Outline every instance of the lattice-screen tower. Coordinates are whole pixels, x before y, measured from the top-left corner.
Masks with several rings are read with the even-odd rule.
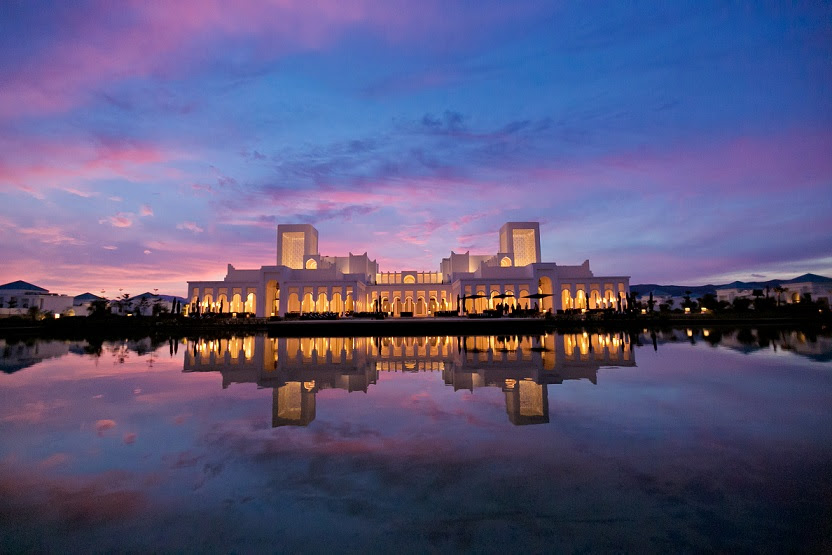
[[[277,227],[277,264],[286,266],[293,269],[303,269],[305,257],[318,255],[318,231],[310,224],[282,224]]]
[[[529,264],[536,263],[541,261],[541,256],[539,226],[538,222],[510,222],[503,225],[500,230],[500,251],[512,256],[515,266],[521,267]]]

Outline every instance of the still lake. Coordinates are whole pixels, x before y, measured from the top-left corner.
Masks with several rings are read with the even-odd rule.
[[[0,339],[0,551],[341,551],[630,551],[832,551],[832,337],[793,331],[676,329],[653,334],[585,333],[536,336],[299,338],[239,337],[102,342],[29,340],[23,343]]]

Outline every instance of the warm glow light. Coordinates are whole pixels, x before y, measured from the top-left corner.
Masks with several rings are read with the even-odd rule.
[[[684,311],[685,311],[686,314],[689,314],[690,312],[690,307],[685,307]]]
[[[59,314],[54,314],[54,318],[57,319],[59,319],[61,315]]]

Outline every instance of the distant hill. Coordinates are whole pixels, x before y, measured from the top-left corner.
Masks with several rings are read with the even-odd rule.
[[[709,285],[695,286],[662,285],[656,284],[638,284],[630,286],[630,291],[642,295],[648,295],[650,291],[658,292],[662,292],[675,297],[680,297],[685,295],[687,291],[690,291],[692,296],[699,297],[707,293],[715,294],[716,289],[721,286]]]
[[[638,284],[630,286],[631,291],[643,295],[647,295],[651,291],[662,291],[673,296],[684,296],[688,290],[695,297],[701,296],[707,293],[715,294],[717,289],[731,288],[744,289],[765,289],[767,286],[773,288],[779,285],[786,285],[794,283],[832,283],[832,278],[810,273],[809,273],[787,280],[774,280],[750,282],[736,281],[730,283],[718,285],[686,286],[651,284]]]
[[[782,283],[801,283],[805,282],[820,283],[832,283],[832,278],[818,275],[810,273],[809,273],[799,276],[790,280],[783,281]]]

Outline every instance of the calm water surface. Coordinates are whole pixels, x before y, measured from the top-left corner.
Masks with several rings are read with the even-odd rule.
[[[0,344],[0,548],[5,551],[372,551],[733,551],[832,551],[832,339],[793,332],[677,330],[656,335],[576,334],[535,337],[273,338],[262,336],[106,343],[38,341]]]

